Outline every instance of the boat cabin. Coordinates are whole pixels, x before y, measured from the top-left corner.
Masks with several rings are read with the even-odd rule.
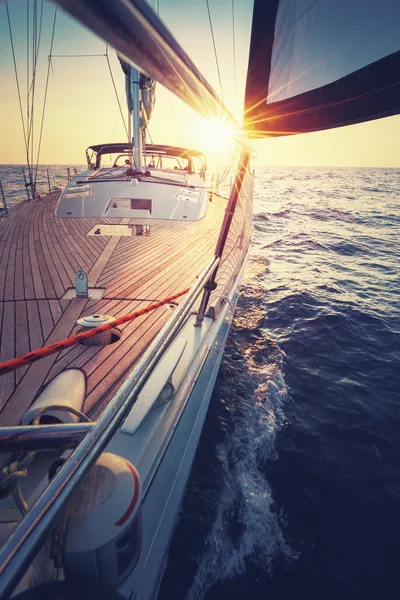
[[[206,169],[206,161],[204,155],[200,152],[184,148],[162,145],[147,145],[144,154],[145,169],[140,171],[135,168],[133,146],[120,143],[91,146],[86,151],[88,170],[72,178],[62,194],[56,209],[56,217],[122,218],[159,219],[195,221],[204,218],[208,209],[208,198],[205,179]]]
[[[144,152],[145,163],[147,168],[165,171],[184,171],[190,174],[198,173],[204,181],[207,167],[206,159],[203,153],[198,151],[178,146],[146,144]],[[132,145],[125,143],[114,143],[110,144],[100,144],[91,146],[86,150],[86,154],[88,169],[96,170],[102,167],[107,166],[119,167],[125,165],[127,159],[134,167],[133,149]],[[110,165],[110,156],[112,158]]]

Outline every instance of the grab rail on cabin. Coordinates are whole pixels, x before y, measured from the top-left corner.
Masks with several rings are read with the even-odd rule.
[[[57,436],[59,431],[64,431],[63,441],[78,444],[69,458],[60,469],[15,529],[10,537],[0,549],[0,595],[1,599],[9,597],[36,554],[57,517],[81,483],[82,479],[99,456],[130,411],[135,398],[143,387],[165,350],[189,315],[192,308],[220,261],[220,257],[214,257],[198,278],[190,293],[180,305],[139,363],[127,378],[113,399],[108,405],[94,427],[90,427],[91,423],[63,425],[52,425],[52,432],[47,425],[40,426],[40,431],[46,432],[44,438],[47,444]],[[25,428],[0,428],[0,436],[10,430],[14,430],[13,444],[18,446],[18,437],[23,429],[23,443],[25,448],[29,440],[35,440],[36,449],[40,449],[40,435],[35,427],[28,426]],[[32,434],[31,439],[28,432],[24,429],[30,429]],[[83,432],[87,426],[87,435]],[[84,436],[80,442],[80,434]]]

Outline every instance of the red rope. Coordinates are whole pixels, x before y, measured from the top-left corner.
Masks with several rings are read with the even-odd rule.
[[[20,357],[16,358],[0,363],[0,375],[17,369],[35,361],[60,351],[71,346],[78,344],[84,340],[94,337],[100,333],[111,329],[117,326],[133,320],[140,316],[148,313],[155,309],[173,301],[188,292],[189,288],[153,304],[148,305],[147,307],[116,319],[113,321],[91,329],[87,331],[79,333],[50,345],[30,352]]]

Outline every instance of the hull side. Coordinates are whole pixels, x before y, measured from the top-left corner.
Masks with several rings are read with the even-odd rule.
[[[213,327],[214,331],[210,331],[213,337],[210,347],[199,374],[181,414],[180,418],[175,430],[146,494],[142,507],[143,531],[143,543],[141,555],[133,573],[118,590],[127,598],[138,600],[153,600],[157,595],[166,560],[170,542],[202,430],[205,418],[218,373],[239,293],[240,283],[244,269],[244,264],[232,292]]]

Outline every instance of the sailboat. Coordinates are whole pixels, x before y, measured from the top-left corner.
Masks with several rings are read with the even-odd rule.
[[[83,2],[84,22],[101,19],[110,32],[126,26],[130,31],[123,45],[104,37],[117,50],[125,82],[129,120],[127,140],[116,143],[95,144],[86,149],[87,169],[72,177],[63,191],[17,205],[0,224],[4,265],[1,377],[0,443],[1,451],[0,497],[1,597],[29,589],[42,597],[44,585],[57,581],[94,581],[126,598],[154,598],[161,579],[170,540],[202,428],[233,315],[252,236],[253,175],[250,169],[250,147],[232,116],[146,2],[97,4],[93,13]],[[207,184],[207,161],[201,150],[147,142],[146,131],[153,112],[155,80],[187,100],[201,115],[222,114],[236,132],[238,167],[228,199]],[[71,4],[63,7],[82,20]]]
[[[1,245],[8,257],[7,270],[24,273],[23,285],[4,285],[2,337],[16,353],[0,364],[2,400],[0,443],[5,465],[2,471],[0,589],[4,599],[14,593],[23,598],[96,597],[150,600],[156,598],[168,552],[169,544],[229,330],[252,237],[252,175],[250,168],[250,147],[244,135],[238,134],[240,152],[235,179],[227,201],[206,188],[205,175],[206,163],[199,150],[143,143],[142,131],[147,117],[141,109],[142,97],[156,79],[200,113],[231,115],[155,13],[141,0],[96,1],[61,0],[64,9],[111,45],[121,58],[132,103],[134,139],[118,144],[92,145],[87,151],[88,170],[71,179],[61,196],[44,198],[41,202],[19,205],[2,223]],[[299,14],[291,0],[255,0],[245,100],[244,130],[251,138],[291,135],[348,125],[400,113],[398,27],[393,25],[392,0],[369,3],[369,11],[359,11],[358,0],[305,2]],[[377,13],[384,33],[367,52],[360,52],[376,26]],[[344,20],[355,33],[338,46]],[[47,326],[45,340],[33,333],[40,318]],[[117,154],[112,166],[104,166],[103,158]],[[329,59],[340,57],[329,70]],[[29,254],[29,268],[22,260]]]

